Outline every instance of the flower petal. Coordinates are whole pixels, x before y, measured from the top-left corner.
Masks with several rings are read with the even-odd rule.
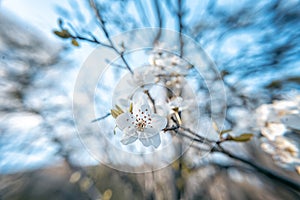
[[[146,133],[144,134],[148,136],[146,137],[151,137],[159,133],[161,130],[159,130],[153,127],[146,127],[143,132]]]
[[[134,128],[125,128],[123,132],[124,134],[123,133],[123,138],[121,139],[121,143],[125,145],[127,145],[134,142],[138,139],[138,134],[136,133]]]
[[[130,115],[128,114],[130,113],[125,112],[127,113],[123,113],[119,115],[116,119],[116,125],[122,130],[126,128],[127,127],[131,126],[132,120]]]
[[[167,124],[167,120],[166,118],[156,114],[152,114],[151,119],[152,117],[152,124],[151,124],[155,130],[160,131],[165,128]]]
[[[156,149],[161,143],[160,135],[159,134],[155,134],[154,136],[149,137],[148,138],[147,133],[143,132],[141,133],[140,134],[139,139],[142,143],[144,146],[149,147],[151,145],[155,147]]]
[[[147,97],[148,96],[144,93],[140,91],[138,92],[136,92],[133,97],[132,99],[134,104],[136,104],[140,106],[143,105],[148,104]]]

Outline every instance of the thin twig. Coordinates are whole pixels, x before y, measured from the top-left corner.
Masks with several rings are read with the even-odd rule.
[[[183,14],[182,7],[182,0],[178,0],[178,9],[177,13],[179,28],[179,33],[180,49],[180,58],[184,57],[183,56],[183,48],[184,44],[182,35],[183,27],[182,18]]]
[[[218,150],[215,149],[216,151],[224,154],[228,156],[229,157],[244,163],[252,167],[257,171],[274,180],[276,180],[292,188],[297,191],[300,191],[300,183],[290,179],[270,169],[268,169],[265,167],[259,165],[252,160],[248,160],[245,158],[235,155],[224,149],[220,144]]]
[[[158,32],[155,38],[154,43],[155,44],[157,43],[161,36],[162,30],[161,31],[162,25],[162,20],[161,13],[159,5],[159,1],[158,0],[154,0],[153,3],[154,3],[154,7],[155,9],[158,22],[159,31]]]
[[[183,129],[183,130],[188,132],[202,140],[205,140],[211,143],[215,143],[218,141],[214,141],[204,137],[198,134],[190,129],[183,126],[179,127],[182,129]]]
[[[94,0],[89,0],[90,4],[90,5],[94,11],[99,22],[101,28],[105,36],[109,42],[112,49],[119,55],[126,66],[126,68],[131,72],[129,73],[133,74],[133,72],[131,68],[124,57],[124,52],[121,52],[118,50],[113,42],[110,37],[107,29],[105,25],[105,22],[101,16],[100,12],[95,3]]]
[[[153,110],[155,114],[157,112],[155,104],[155,101],[151,96],[148,90],[146,90],[143,92],[147,95],[153,106]]]
[[[126,69],[126,66],[119,64],[115,63],[111,63],[108,59],[105,60],[109,65],[114,66],[118,68]]]
[[[102,42],[101,42],[94,37],[92,38],[94,39],[90,39],[79,35],[74,35],[76,36],[70,36],[74,39],[76,39],[83,40],[89,42],[98,44],[105,47],[112,48],[111,46]]]
[[[167,127],[163,129],[164,132],[177,130],[178,128],[179,130],[180,126],[176,125],[177,126]]]
[[[245,158],[235,155],[228,151],[223,148],[220,143],[216,142],[209,143],[207,139],[204,140],[200,138],[198,139],[194,138],[183,133],[184,132],[177,131],[177,133],[181,134],[181,135],[190,139],[194,141],[202,143],[206,142],[205,144],[209,145],[211,148],[211,152],[215,152],[222,153],[231,158],[241,162],[248,165],[249,166],[253,167],[256,171],[272,179],[284,184],[297,191],[300,191],[300,183],[299,183],[284,176],[272,170],[265,167],[261,166],[253,161],[254,160],[249,160]],[[180,128],[193,133],[190,129],[181,127]]]
[[[104,119],[111,115],[112,114],[108,113],[107,114],[99,118],[97,118],[91,121],[91,123],[99,121]]]
[[[71,23],[67,23],[67,24],[72,30],[75,34],[76,35],[74,35],[70,33],[71,35],[69,36],[73,39],[77,39],[82,40],[89,42],[94,43],[110,48],[113,48],[109,45],[99,41],[96,37],[91,34],[92,33],[87,32],[88,34],[92,39],[82,36],[79,34]],[[60,27],[62,29],[64,29],[61,24]]]

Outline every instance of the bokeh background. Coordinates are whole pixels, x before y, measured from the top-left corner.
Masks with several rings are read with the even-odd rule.
[[[299,199],[299,192],[282,183],[278,182],[248,166],[232,160],[226,156],[213,153],[206,157],[181,158],[166,168],[151,173],[131,174],[118,171],[103,165],[91,157],[78,138],[73,118],[72,105],[73,91],[77,75],[83,63],[91,52],[98,46],[94,43],[77,39],[79,46],[72,45],[70,40],[62,39],[52,32],[59,29],[58,19],[62,20],[65,27],[87,38],[92,38],[91,34],[103,41],[108,41],[104,33],[99,29],[97,19],[89,1],[76,1],[0,0],[0,172],[0,199]],[[225,0],[214,1],[170,0],[148,0],[144,1],[132,0],[96,1],[111,37],[136,28],[153,27],[165,28],[186,34],[200,44],[208,55],[215,63],[226,86],[227,106],[225,129],[232,129],[234,133],[249,131],[256,134],[250,142],[241,144],[228,144],[226,147],[242,155],[299,183],[300,164],[298,150],[300,143],[299,130],[300,84],[300,2],[296,0],[241,1]],[[279,133],[264,122],[273,122],[279,111],[287,113],[292,110],[292,125],[281,123],[286,128]],[[265,132],[261,133],[261,127],[273,129],[267,133],[281,136],[280,145],[269,142]],[[281,148],[286,138],[291,143]],[[268,108],[262,109],[263,105]]]

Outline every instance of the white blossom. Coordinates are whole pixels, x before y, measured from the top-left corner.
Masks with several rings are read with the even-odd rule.
[[[114,94],[113,100],[114,100],[113,104],[116,104],[122,107],[126,107],[130,105],[130,100],[134,94],[138,91],[140,92],[144,90],[150,90],[153,85],[154,85],[155,81],[155,77],[153,73],[152,74],[151,69],[148,65],[144,67],[137,68],[134,70],[134,74],[128,73],[124,76],[122,78],[118,84],[115,89]]]
[[[281,100],[275,101],[271,104],[265,104],[260,106],[256,111],[257,119],[257,123],[263,136],[261,146],[264,151],[272,156],[274,160],[276,160],[279,165],[292,165],[300,163],[299,156],[299,152],[298,148],[288,137],[289,134],[293,134],[299,131],[300,127],[299,126],[300,122],[299,111],[300,111],[299,106],[299,96],[295,97],[297,98],[286,100]]]
[[[157,114],[153,113],[148,103],[146,94],[139,93],[134,95],[132,104],[133,108],[131,111],[125,112],[120,115],[116,118],[116,123],[119,129],[121,129],[123,133],[123,137],[120,141],[125,145],[135,142],[138,138],[142,143],[146,147],[153,145],[156,149],[160,145],[161,141],[159,132],[166,127],[167,123],[167,119]]]

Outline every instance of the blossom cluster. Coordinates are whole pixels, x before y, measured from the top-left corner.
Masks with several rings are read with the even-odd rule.
[[[179,113],[188,106],[188,101],[181,97],[183,87],[185,86],[184,78],[191,67],[187,62],[175,55],[168,53],[155,52],[154,54],[150,55],[149,64],[150,65],[134,69],[134,74],[127,73],[127,75],[123,76],[115,90],[114,102],[113,103],[116,108],[111,110],[111,113],[115,119],[116,125],[123,133],[121,141],[122,144],[127,145],[139,140],[146,147],[152,146],[156,148],[161,144],[161,139],[160,134],[167,125],[168,124],[172,123],[170,116],[174,116],[176,118],[178,125],[182,123]]]
[[[262,136],[262,141],[261,146],[264,151],[272,156],[275,161],[280,165],[288,167],[291,166],[297,169],[300,165],[299,153],[299,149],[293,141],[293,137],[294,139],[300,131],[300,96],[296,96],[293,100],[287,100],[275,101],[271,104],[266,104],[262,105],[256,110],[257,118],[257,124],[259,125]]]
[[[156,148],[161,144],[161,139],[160,134],[168,125],[170,126],[174,125],[174,118],[175,118],[177,125],[183,124],[179,113],[188,108],[192,104],[190,100],[183,96],[186,85],[185,77],[191,67],[189,63],[178,56],[167,52],[154,50],[149,57],[149,65],[143,67],[135,68],[134,73],[123,76],[115,90],[114,102],[113,103],[116,108],[111,110],[111,114],[115,119],[116,125],[123,133],[121,140],[122,144],[127,145],[139,140],[146,147],[152,146]]]

